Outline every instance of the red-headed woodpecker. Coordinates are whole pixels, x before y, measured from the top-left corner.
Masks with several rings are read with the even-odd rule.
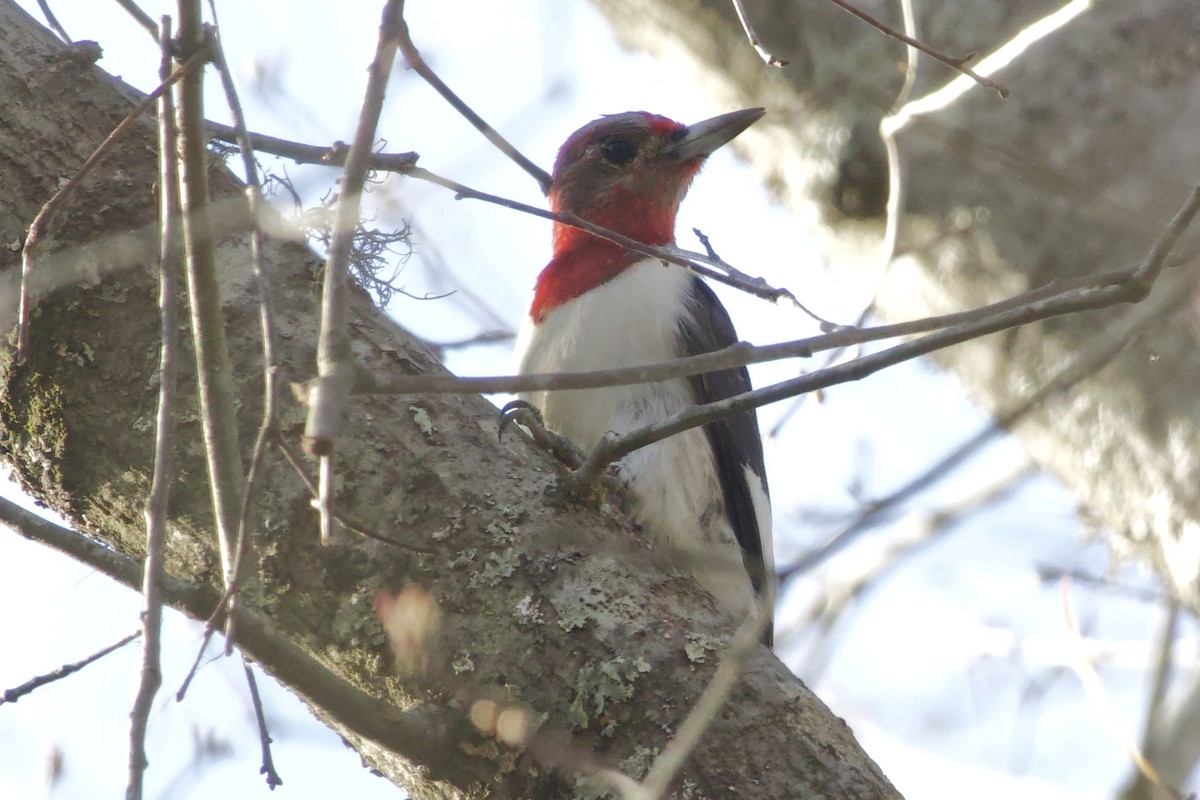
[[[520,373],[591,371],[656,363],[724,348],[738,341],[726,309],[701,279],[679,266],[642,255],[567,225],[554,223],[552,260],[537,279],[533,302],[516,348]],[[751,412],[673,436],[628,455],[618,465],[620,476],[630,486],[634,518],[644,530],[683,555],[699,583],[735,618],[743,618],[764,595],[773,576],[771,514],[757,417]],[[576,131],[561,148],[554,169],[549,203],[555,211],[567,212],[650,245],[673,244],[677,209],[707,156],[760,119],[765,110],[757,108],[727,114],[688,126],[643,111],[606,116]],[[691,406],[719,400],[751,390],[745,367],[649,384],[594,389],[526,393],[521,397],[541,410],[546,428],[589,450],[608,432],[619,434],[662,421]]]

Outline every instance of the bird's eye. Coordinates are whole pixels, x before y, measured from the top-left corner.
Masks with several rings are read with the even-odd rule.
[[[627,139],[618,137],[606,140],[601,145],[600,151],[602,159],[606,162],[615,166],[625,166],[637,156],[637,149],[634,144]]]

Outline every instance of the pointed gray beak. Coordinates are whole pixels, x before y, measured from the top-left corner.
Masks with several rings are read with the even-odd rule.
[[[706,157],[733,139],[761,118],[765,113],[765,108],[751,108],[728,113],[693,124],[687,127],[683,136],[668,147],[664,154],[681,161],[686,161]]]

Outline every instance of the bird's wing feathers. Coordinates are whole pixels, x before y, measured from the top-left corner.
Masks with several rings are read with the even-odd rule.
[[[743,553],[743,559],[756,593],[763,593],[770,577],[767,573],[772,559],[763,549],[770,546],[771,530],[761,530],[771,522],[759,518],[761,511],[754,501],[750,473],[760,479],[763,496],[767,491],[763,451],[756,415],[749,412],[706,425],[705,432],[713,450],[728,517]],[[693,276],[691,290],[691,314],[682,315],[680,325],[685,357],[725,348],[739,341],[728,314],[713,292],[700,278]],[[751,385],[747,369],[740,367],[693,376],[691,380],[699,404],[710,403],[750,391]]]

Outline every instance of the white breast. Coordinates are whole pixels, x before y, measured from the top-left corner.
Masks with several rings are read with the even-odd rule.
[[[691,278],[684,269],[647,258],[610,281],[552,310],[538,326],[527,320],[517,341],[517,370],[525,374],[600,370],[668,361],[679,356],[678,313],[683,309]],[[698,581],[736,618],[749,611],[755,597],[734,535],[728,523],[713,455],[703,429],[695,428],[632,453],[618,464],[621,476],[632,489],[635,519],[656,538],[683,553]],[[531,392],[520,396],[541,410],[547,427],[587,450],[592,449],[606,432],[620,434],[667,419],[695,403],[690,383],[686,378],[657,383],[589,390]]]

